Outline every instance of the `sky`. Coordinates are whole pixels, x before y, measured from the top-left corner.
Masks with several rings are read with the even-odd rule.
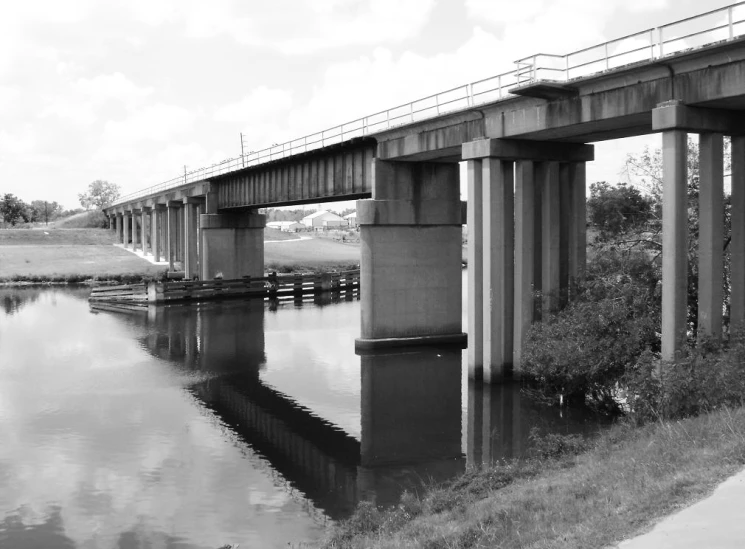
[[[513,69],[515,60],[540,52],[562,54],[733,3],[726,0],[278,0],[267,2],[231,0],[32,0],[23,2],[0,0],[0,194],[12,193],[29,202],[37,199],[59,202],[67,208],[79,207],[78,196],[96,178],[119,184],[124,194],[165,181],[189,170],[240,155],[240,134],[244,133],[247,149],[264,148],[453,87]],[[596,144],[596,160],[588,165],[588,181],[620,182],[626,153],[640,153],[644,146],[659,147],[659,135]]]

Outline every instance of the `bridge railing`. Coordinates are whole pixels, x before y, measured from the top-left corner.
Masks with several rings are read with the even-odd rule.
[[[745,34],[745,1],[658,27],[645,30],[564,55],[537,54],[518,60],[513,70],[488,78],[456,87],[305,136],[259,150],[246,152],[246,136],[241,133],[241,155],[204,167],[189,171],[178,177],[124,196],[117,201],[117,205],[183,185],[208,179],[215,176],[343,142],[356,137],[363,137],[402,125],[510,97],[508,89],[540,80],[562,82],[639,62],[649,61],[686,50],[729,39]]]
[[[657,27],[638,32],[561,56],[540,53],[516,61],[521,82],[526,83],[538,80],[545,80],[563,82],[635,63],[649,61],[706,45],[732,39],[745,33],[745,2],[740,2],[735,4]]]

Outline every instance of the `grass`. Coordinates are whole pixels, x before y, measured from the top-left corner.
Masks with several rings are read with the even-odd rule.
[[[106,217],[102,211],[98,210],[92,210],[90,211],[82,212],[65,218],[59,219],[54,222],[54,226],[58,228],[66,228],[70,229],[75,228],[101,228],[107,226],[107,222]]]
[[[360,247],[348,245],[326,239],[319,239],[313,238],[308,240],[300,240],[293,242],[265,243],[265,269],[269,271],[286,272],[290,270],[303,271],[310,271],[329,270],[343,268],[358,268],[360,260]]]
[[[99,280],[132,281],[148,278],[157,278],[167,269],[162,266],[156,266],[128,251],[112,245],[116,239],[114,233],[106,229],[71,229],[43,228],[34,229],[0,230],[0,283],[19,282],[78,282],[92,279]],[[355,268],[359,266],[359,247],[350,246],[329,240],[312,239],[300,240],[296,235],[266,228],[265,263],[267,271],[287,272],[296,271],[317,271]]]
[[[542,457],[522,462],[503,463],[487,469],[469,472],[446,486],[434,488],[421,497],[405,493],[399,506],[383,511],[370,504],[362,504],[353,517],[335,528],[322,543],[323,548],[460,548],[471,547],[593,549],[610,545],[648,529],[657,519],[708,494],[715,485],[741,469],[745,463],[745,409],[725,409],[676,422],[660,422],[637,428],[620,423],[585,445],[589,448],[583,451],[578,444],[558,445],[556,441],[544,441]]]

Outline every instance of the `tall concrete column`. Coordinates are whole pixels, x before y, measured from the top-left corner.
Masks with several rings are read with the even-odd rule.
[[[185,277],[190,279],[200,275],[199,269],[198,246],[198,205],[202,203],[204,199],[194,198],[183,198],[184,205],[183,209],[184,219],[184,265]]]
[[[126,210],[123,214],[123,243],[125,248],[131,248],[130,238],[130,234],[131,228],[133,221],[132,213]]]
[[[669,130],[663,132],[663,218],[662,305],[662,326],[661,355],[664,360],[672,360],[682,350],[686,336],[687,295],[687,134],[684,130]]]
[[[561,286],[561,247],[560,232],[561,224],[559,166],[558,162],[540,162],[537,167],[537,177],[541,180],[542,194],[542,273],[543,315],[556,311],[559,306],[559,297]]]
[[[730,303],[730,332],[732,336],[741,338],[745,332],[745,136],[732,136],[731,155],[732,160],[731,173],[731,210],[730,277],[731,282]]]
[[[156,204],[153,208],[152,213],[151,235],[152,251],[155,262],[160,262],[163,255],[163,240],[162,236],[163,230],[163,214],[165,210],[165,205]]]
[[[484,229],[484,290],[487,297],[485,304],[483,328],[484,338],[484,359],[483,378],[486,383],[500,382],[511,369],[513,357],[514,302],[514,197],[513,162],[500,160],[495,158],[485,158],[482,162],[483,177]]]
[[[724,219],[723,190],[723,135],[714,133],[700,134],[699,149],[700,153],[699,166],[699,231],[698,254],[699,267],[698,290],[698,324],[699,336],[707,336],[719,339],[722,333],[723,289],[723,241]]]
[[[513,370],[513,377],[519,377],[522,347],[534,318],[534,304],[536,255],[540,256],[540,247],[535,248],[536,224],[536,192],[534,161],[517,161],[515,167],[515,268],[514,279],[515,283],[514,306]],[[537,231],[540,235],[540,223]]]
[[[141,225],[142,209],[137,209],[133,210],[132,221],[132,249],[135,250],[141,249]]]
[[[468,160],[468,186],[467,219],[468,241],[467,246],[468,308],[467,312],[468,324],[468,359],[469,379],[481,379],[483,375],[483,304],[484,300],[483,277],[483,205],[482,160]]]
[[[393,163],[375,159],[372,164],[372,200],[359,200],[357,206],[361,243],[361,338],[356,341],[357,350],[394,345],[464,343],[466,338],[462,331],[462,303],[461,286],[462,234],[459,189],[459,170],[457,164],[418,162]]]
[[[141,226],[141,238],[143,255],[147,255],[150,251],[149,239],[150,233],[150,219],[152,208],[148,207],[142,207]]]
[[[117,213],[116,215],[115,213],[115,226],[116,242],[118,243],[122,243],[122,218],[121,214]]]
[[[570,288],[570,297],[574,297],[576,285],[584,280],[586,269],[587,232],[586,201],[586,162],[572,162],[567,165],[567,176],[570,195],[570,207],[568,227],[568,273]]]
[[[168,238],[167,236],[169,269],[172,272],[176,270],[176,263],[181,261],[179,254],[180,227],[179,220],[179,213],[182,204],[180,202],[170,201],[167,206],[168,228]]]
[[[265,216],[254,213],[228,213],[224,214],[200,214],[201,236],[201,280],[212,280],[219,274],[225,279],[237,279],[244,276],[259,277],[264,276],[264,236]]]

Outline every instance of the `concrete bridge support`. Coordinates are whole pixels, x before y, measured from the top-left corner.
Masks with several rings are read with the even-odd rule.
[[[176,264],[182,262],[182,257],[180,253],[181,247],[181,234],[180,211],[182,206],[182,202],[176,201],[168,201],[167,208],[168,227],[167,234],[169,271],[176,271]]]
[[[461,216],[459,192],[459,170],[457,164],[421,162],[388,162],[372,160],[372,200],[358,200],[357,207],[361,239],[361,337],[355,341],[358,350],[386,346],[449,343],[464,344],[466,337],[462,331],[461,262]]]
[[[149,254],[151,250],[150,245],[150,221],[151,217],[152,209],[151,207],[142,207],[141,226],[141,235],[142,249],[143,255]]]
[[[585,162],[594,158],[593,146],[562,143],[522,142],[498,139],[484,139],[463,144],[463,158],[469,162],[469,191],[468,202],[469,258],[483,254],[482,264],[477,258],[469,266],[468,310],[469,330],[469,377],[492,383],[500,382],[509,372],[519,377],[521,349],[531,323],[538,318],[534,301],[535,291],[543,291],[543,313],[555,311],[569,294],[570,280],[575,280],[584,275],[586,236],[585,190]]]
[[[165,205],[156,205],[152,207],[151,218],[151,241],[152,253],[154,261],[158,262],[161,260],[163,247],[162,246],[162,232],[163,226],[162,221]]]
[[[136,250],[141,249],[141,232],[142,212],[143,211],[139,208],[132,210],[132,230],[131,234],[132,242],[132,249],[136,251]]]
[[[123,243],[123,214],[117,213],[115,216],[115,222],[116,242],[120,244]]]
[[[201,234],[201,280],[212,280],[221,272],[223,279],[237,279],[243,276],[262,277],[264,272],[264,236],[265,216],[252,213],[200,214]]]
[[[653,110],[653,129],[662,132],[663,148],[663,256],[662,289],[662,359],[674,360],[684,347],[687,335],[688,293],[687,289],[688,235],[688,152],[687,132],[700,133],[699,152],[699,175],[698,318],[699,336],[720,338],[722,333],[723,305],[723,239],[724,219],[723,196],[723,134],[735,135],[732,140],[732,181],[731,296],[730,335],[737,336],[745,326],[745,218],[745,142],[735,134],[742,132],[741,122],[736,113],[714,109],[704,109],[689,107],[678,101],[670,101]]]
[[[125,248],[131,248],[130,237],[130,233],[132,225],[132,215],[131,211],[125,211],[123,214],[123,244]]]
[[[199,213],[200,207],[204,202],[204,198],[196,198],[191,197],[183,199],[183,223],[184,267],[185,277],[189,279],[200,276],[199,265],[199,247],[198,243],[199,225]]]

